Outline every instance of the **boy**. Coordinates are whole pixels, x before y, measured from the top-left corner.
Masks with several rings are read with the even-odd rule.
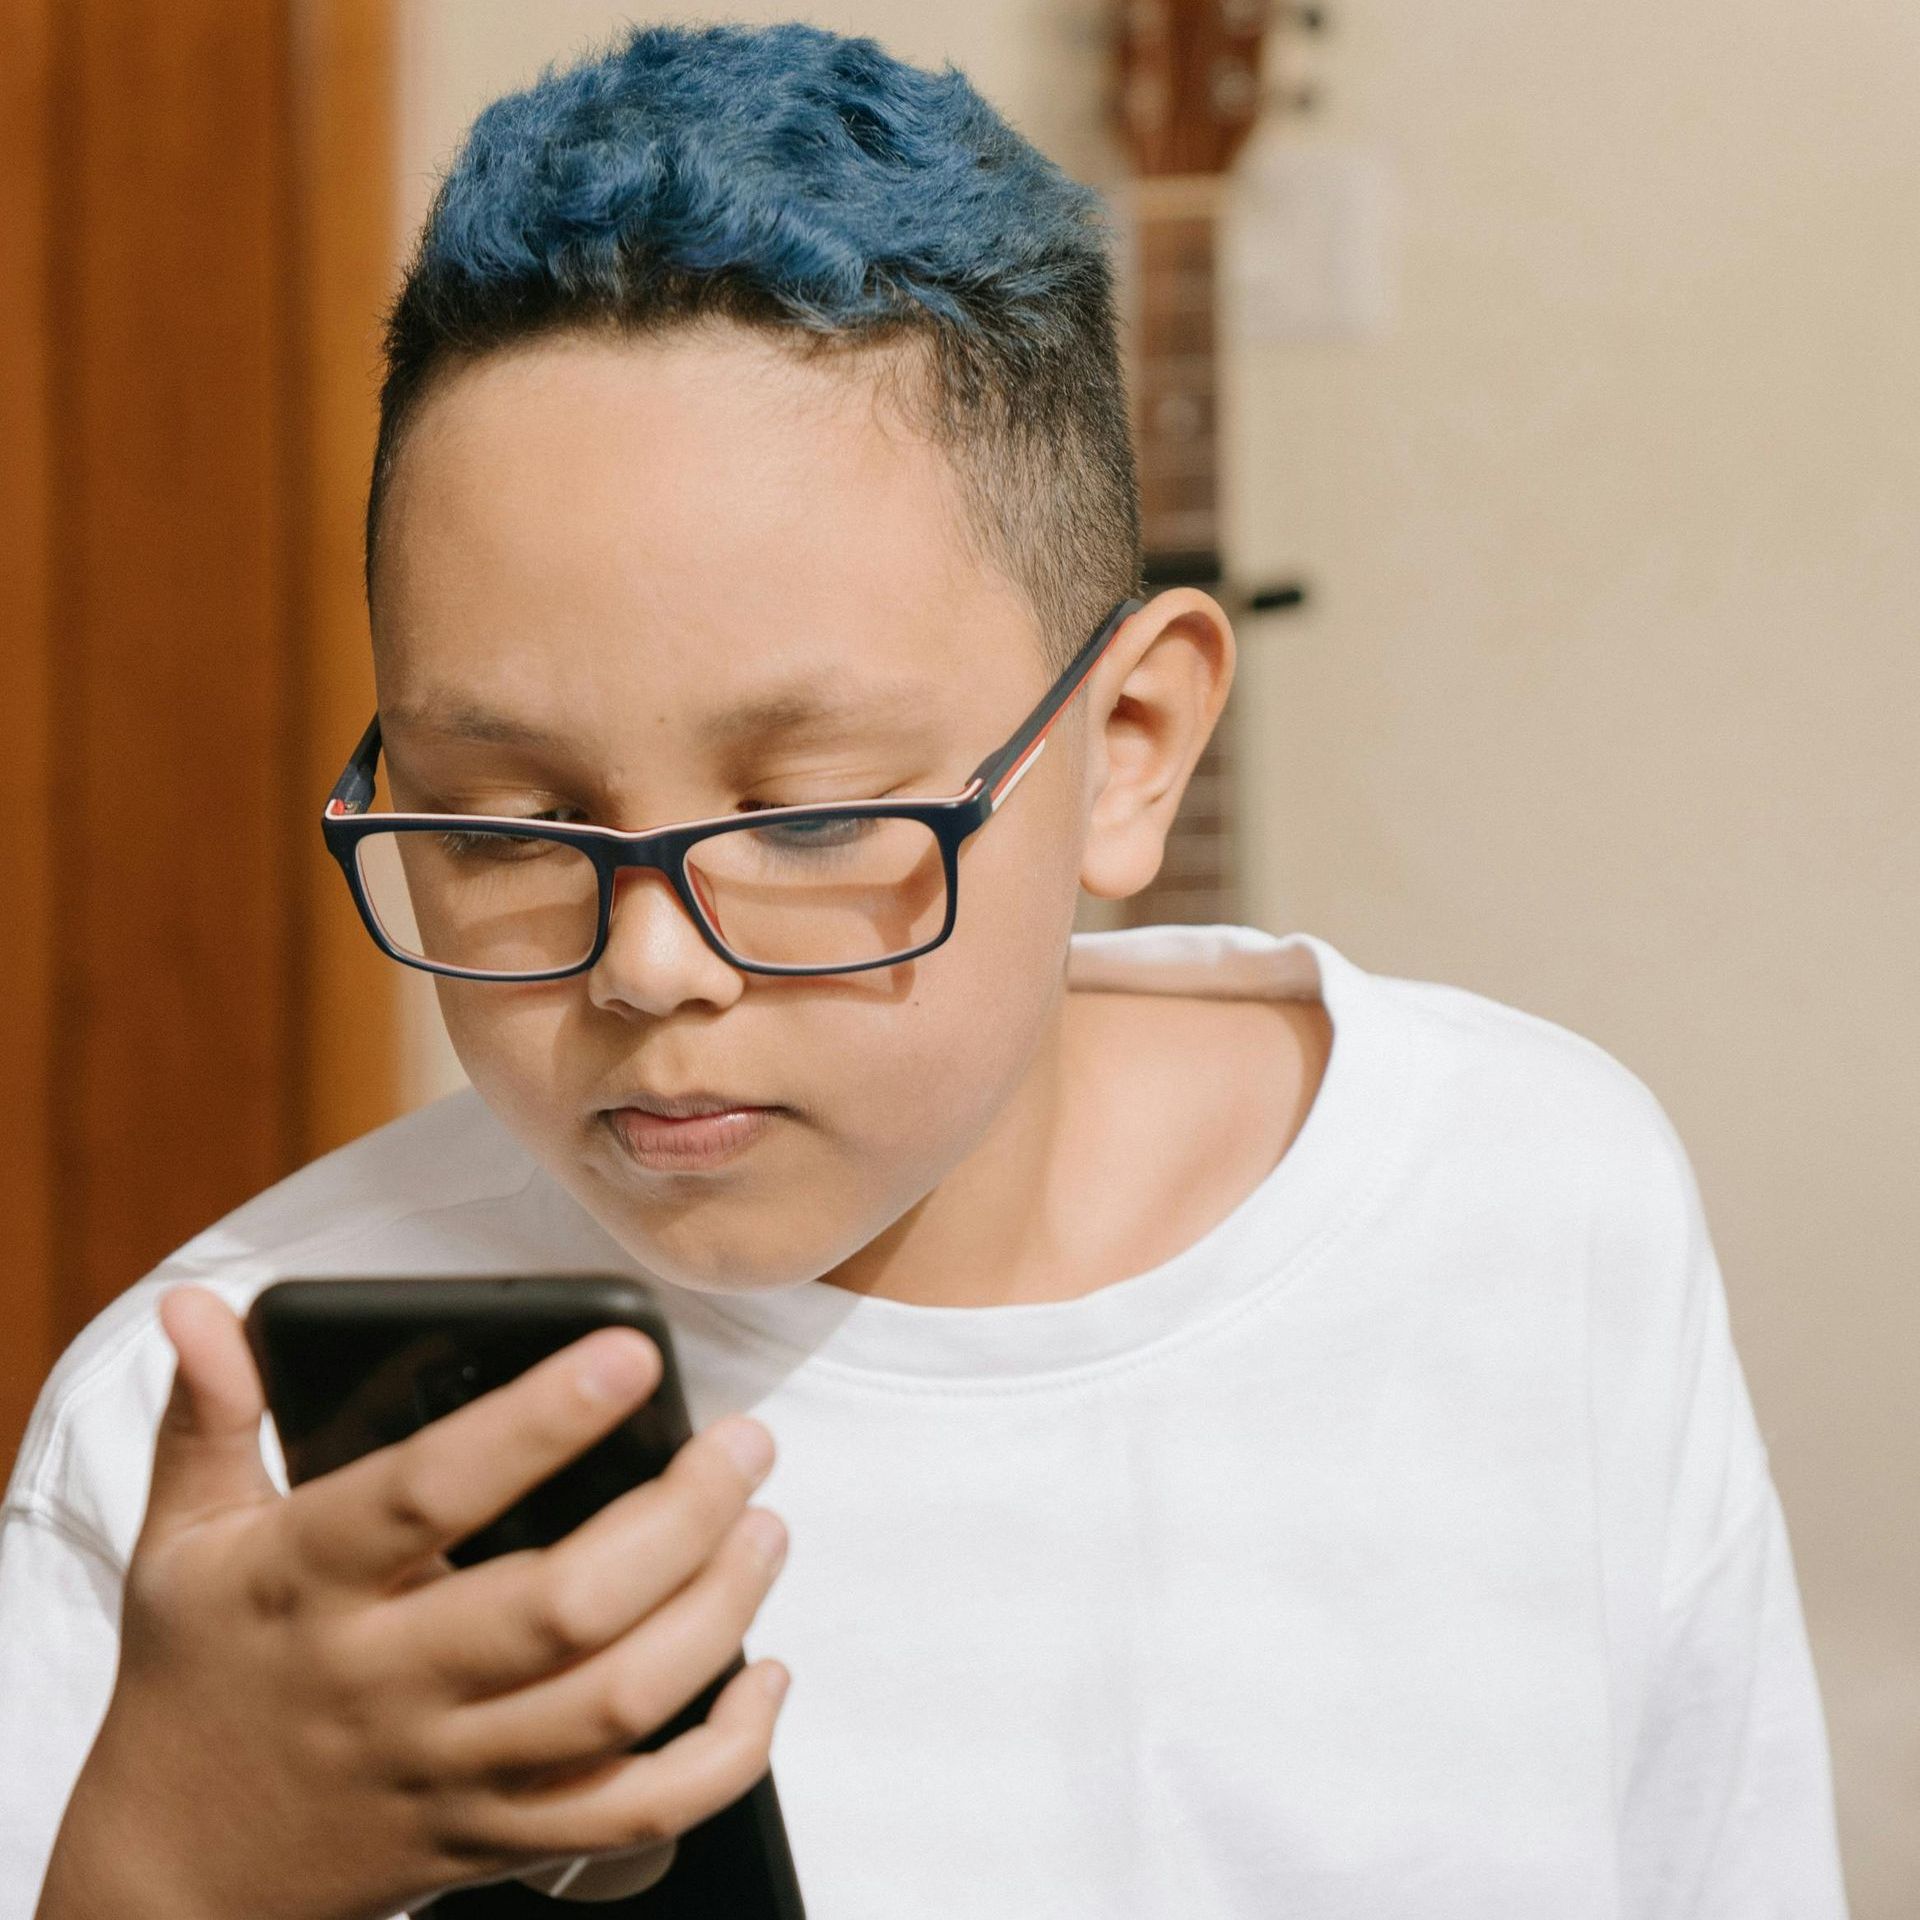
[[[1317,937],[1208,926],[1072,936],[1076,891],[1121,898],[1144,885],[1232,676],[1232,633],[1204,593],[1137,598],[1138,532],[1104,246],[1087,197],[1002,124],[959,78],[902,67],[868,43],[792,27],[649,31],[486,112],[445,185],[394,313],[367,542],[380,717],[328,809],[371,931],[397,957],[430,967],[472,1087],[319,1161],[199,1236],[87,1328],[50,1379],[13,1479],[0,1555],[0,1910],[11,1916],[377,1917],[445,1888],[604,1855],[645,1869],[772,1764],[814,1920],[1830,1916],[1843,1913],[1823,1726],[1784,1533],[1687,1156],[1642,1083],[1582,1038],[1460,990],[1367,974]],[[455,1573],[439,1552],[645,1399],[658,1361],[639,1337],[604,1332],[406,1444],[284,1496],[236,1314],[279,1275],[585,1269],[647,1276],[670,1315],[698,1432],[671,1470],[550,1551]],[[745,1634],[758,1655],[700,1727],[656,1756],[623,1754],[717,1673]],[[401,846],[367,807],[372,778],[400,810],[476,818]]]

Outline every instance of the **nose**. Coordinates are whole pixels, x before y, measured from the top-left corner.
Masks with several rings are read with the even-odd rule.
[[[596,1005],[611,1008],[623,1006],[659,1015],[693,998],[724,1006],[738,997],[745,987],[745,975],[716,953],[675,892],[667,876],[657,870],[629,868],[615,875],[607,946],[587,976],[589,995]]]

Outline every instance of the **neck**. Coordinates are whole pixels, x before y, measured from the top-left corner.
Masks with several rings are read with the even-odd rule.
[[[1027,1304],[1079,1297],[1102,1282],[1089,1279],[1088,1223],[1075,1203],[1088,1159],[1101,1151],[1096,1135],[1101,1107],[1086,1031],[1085,1005],[1101,996],[1067,993],[1064,983],[1018,1087],[965,1157],[896,1221],[820,1281],[849,1291],[924,1306],[963,1307]]]

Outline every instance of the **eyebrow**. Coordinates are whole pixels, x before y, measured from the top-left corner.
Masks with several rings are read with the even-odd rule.
[[[714,753],[736,752],[776,739],[804,741],[849,737],[858,731],[894,725],[917,735],[928,732],[932,690],[908,681],[853,683],[821,676],[793,680],[765,690],[725,710],[701,717],[691,730],[696,744]],[[561,752],[572,744],[568,736],[475,704],[461,697],[428,697],[394,703],[383,712],[383,725],[489,744]]]

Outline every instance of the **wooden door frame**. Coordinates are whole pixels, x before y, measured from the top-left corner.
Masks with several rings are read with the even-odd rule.
[[[0,1463],[8,1462],[62,1328],[53,1275],[53,1130],[48,1094],[52,1079],[54,987],[51,900],[51,609],[52,415],[50,154],[54,87],[54,0],[4,0],[0,5],[0,367],[0,512],[7,562],[0,565],[0,814],[11,826],[0,838],[0,897],[18,904],[0,916],[0,1094],[10,1115],[0,1162],[0,1250],[6,1343],[21,1358],[0,1363]]]
[[[395,991],[321,847],[318,808],[374,697],[359,585],[358,529],[372,439],[379,317],[394,269],[394,34],[391,0],[134,0],[0,0],[0,464],[0,512],[10,559],[0,570],[0,916],[0,1096],[10,1114],[0,1179],[0,1464],[4,1471],[50,1364],[84,1323],[182,1240],[307,1159],[392,1116],[397,1100]],[[205,837],[214,819],[232,822],[226,846]]]

